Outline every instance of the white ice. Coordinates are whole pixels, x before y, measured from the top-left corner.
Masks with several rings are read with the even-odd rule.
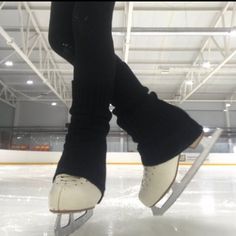
[[[125,165],[127,166],[108,165],[106,193],[102,203],[95,208],[94,215],[79,231],[75,232],[72,236],[154,236],[201,236],[236,236],[236,167],[230,166],[202,166],[197,174],[176,203],[166,212],[164,216],[152,216],[151,210],[143,206],[137,198],[142,174],[142,166]],[[0,236],[49,236],[54,235],[53,230],[56,216],[48,211],[47,202],[47,197],[51,184],[51,180],[55,169],[55,165],[51,166],[0,166]],[[180,177],[185,172],[187,167],[180,166]]]

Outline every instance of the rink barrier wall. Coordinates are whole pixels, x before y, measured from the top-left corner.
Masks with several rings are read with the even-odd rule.
[[[0,165],[14,164],[18,165],[23,164],[41,165],[45,164],[56,164],[59,160],[62,153],[60,152],[37,151],[7,150],[0,150]],[[140,156],[138,152],[107,152],[107,164],[128,165],[137,165],[141,164]],[[204,164],[209,165],[236,165],[236,153],[211,153],[206,160]],[[183,165],[190,165],[197,155],[196,153],[186,153],[181,163]]]

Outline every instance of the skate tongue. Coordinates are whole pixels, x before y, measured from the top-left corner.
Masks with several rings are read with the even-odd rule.
[[[79,176],[75,176],[67,174],[61,174],[59,175],[58,176],[58,177],[62,177],[62,178],[66,177],[79,178],[81,178]]]
[[[61,174],[56,177],[69,180],[77,179],[81,179],[83,177],[78,176],[74,176],[66,174]]]

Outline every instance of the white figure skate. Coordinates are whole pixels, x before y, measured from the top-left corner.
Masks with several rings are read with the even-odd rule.
[[[180,155],[164,163],[154,166],[144,167],[144,174],[141,187],[139,194],[139,198],[142,203],[146,206],[151,208],[153,215],[163,215],[174,203],[187,186],[205,160],[213,146],[222,133],[222,129],[217,129],[214,133],[211,138],[203,137],[203,135],[196,140],[190,147],[195,149],[199,144],[203,146],[203,150],[202,151],[193,163],[191,167],[179,183],[175,181],[178,171],[178,167]],[[161,207],[154,206],[170,191],[168,190],[172,189],[172,193]]]
[[[49,194],[49,210],[54,213],[58,213],[57,217],[54,231],[56,236],[67,236],[71,234],[78,229],[85,223],[87,222],[89,218],[93,215],[93,209],[96,205],[100,199],[102,195],[99,189],[93,184],[84,178],[80,177],[73,176],[65,174],[61,174],[56,176],[55,180]],[[62,214],[69,214],[69,220],[67,225],[61,227],[62,219]],[[82,212],[85,211],[83,215],[76,219],[74,219],[74,213]]]

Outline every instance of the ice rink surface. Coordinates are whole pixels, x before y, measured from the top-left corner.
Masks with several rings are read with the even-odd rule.
[[[107,181],[105,197],[101,203],[94,209],[94,216],[78,231],[71,236],[163,236],[236,236],[236,166],[202,166],[194,178],[175,204],[166,212],[164,216],[152,216],[151,210],[142,206],[138,199],[138,194],[142,173],[142,165],[108,165],[107,172]],[[56,166],[32,166],[0,166],[0,236],[50,236],[54,235],[53,229],[56,216],[48,211],[47,198],[51,184],[51,180]],[[178,179],[183,175],[188,167],[184,166],[180,166]]]

